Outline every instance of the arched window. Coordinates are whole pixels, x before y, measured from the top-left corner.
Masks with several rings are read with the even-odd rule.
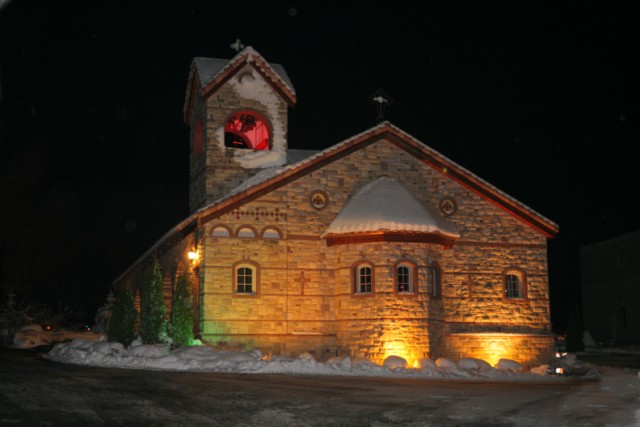
[[[254,295],[257,293],[258,277],[258,270],[256,265],[243,262],[234,266],[234,280],[235,284],[234,289],[237,294]]]
[[[193,131],[193,143],[192,152],[194,160],[198,158],[202,155],[203,149],[203,130],[201,120],[198,119],[195,124]]]
[[[523,299],[526,297],[525,286],[525,276],[523,272],[519,270],[512,269],[506,271],[504,275],[504,295],[505,299]]]
[[[214,227],[211,234],[214,237],[229,237],[231,233],[230,234],[230,230],[226,227],[221,225]]]
[[[354,277],[354,292],[357,294],[368,294],[373,292],[373,266],[366,263],[356,264],[353,271]]]
[[[415,266],[408,262],[401,262],[396,265],[395,271],[396,291],[400,293],[411,293],[415,292]]]
[[[227,120],[224,127],[225,133],[225,147],[255,150],[269,150],[271,142],[269,127],[266,120],[258,113],[251,111],[240,111],[231,115]]]
[[[282,237],[281,236],[280,232],[276,229],[272,227],[266,227],[262,232],[262,238],[267,239],[279,239]]]
[[[242,226],[237,232],[237,237],[244,238],[251,238],[256,237],[256,233],[254,229],[248,226]]]
[[[431,295],[434,297],[441,297],[441,270],[438,265],[431,265],[428,269],[428,279],[431,291]]]

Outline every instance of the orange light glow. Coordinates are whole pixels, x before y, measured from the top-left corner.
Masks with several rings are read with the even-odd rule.
[[[531,336],[523,334],[495,333],[468,333],[466,334],[454,334],[465,340],[466,351],[463,357],[472,357],[484,360],[493,366],[502,358],[513,360],[525,364],[530,363],[530,360],[523,360],[522,351],[530,346]]]
[[[200,257],[200,255],[198,251],[189,251],[187,254],[188,259],[194,264],[196,264],[198,261]]]
[[[399,331],[403,329],[399,329],[393,332],[387,332],[383,337],[383,353],[382,360],[376,362],[382,364],[387,357],[392,356],[397,356],[407,360],[407,367],[412,368],[419,367],[420,353],[415,342],[408,336],[403,336]]]

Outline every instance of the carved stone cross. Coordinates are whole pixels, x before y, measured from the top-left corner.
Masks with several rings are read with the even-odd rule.
[[[305,284],[309,282],[311,280],[307,278],[305,278],[304,271],[302,271],[301,270],[300,275],[297,279],[294,279],[299,282],[301,287],[301,295],[304,295],[304,290]]]

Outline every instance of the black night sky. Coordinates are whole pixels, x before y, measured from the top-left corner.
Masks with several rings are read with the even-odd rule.
[[[418,2],[371,3],[367,6],[328,2],[275,3],[271,2],[121,2],[0,0],[0,304],[11,289],[19,301],[84,306],[90,320],[107,295],[111,282],[160,237],[188,214],[188,129],[181,119],[190,62],[194,56],[232,58],[231,44],[237,38],[287,70],[298,95],[298,104],[289,114],[289,147],[323,149],[377,124],[375,110],[368,99],[380,86],[395,100],[385,115],[389,121],[560,225],[560,235],[548,244],[554,330],[564,330],[569,306],[580,303],[579,247],[637,229],[640,216],[639,57],[634,40],[640,39],[640,18],[623,4],[570,5],[536,2],[471,2],[447,6]]]

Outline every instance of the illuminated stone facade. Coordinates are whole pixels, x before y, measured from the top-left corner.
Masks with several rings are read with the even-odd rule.
[[[198,315],[196,328],[203,339],[213,345],[259,347],[277,354],[295,355],[308,351],[321,361],[340,354],[382,362],[388,355],[400,355],[412,363],[426,357],[480,357],[494,363],[502,356],[530,365],[547,361],[552,354],[546,239],[556,234],[558,226],[389,123],[384,123],[300,161],[274,164],[274,156],[246,160],[251,153],[220,145],[221,127],[228,115],[244,107],[259,111],[273,128],[272,151],[286,150],[286,105],[296,100],[290,82],[252,50],[244,51],[214,75],[222,82],[210,93],[205,82],[194,82],[199,70],[192,71],[185,112],[192,129],[198,120],[206,121],[202,157],[192,156],[191,202],[193,214],[171,231],[117,281],[128,284],[153,254],[161,260],[168,275],[190,268],[195,272]],[[342,233],[326,234],[346,207],[373,183],[402,186],[411,198],[430,213],[433,229],[417,221],[401,223],[385,217],[394,229],[367,224],[378,210],[393,213],[393,208],[371,202],[363,207],[363,227]],[[261,73],[253,72],[252,78],[263,78],[273,90],[273,103],[262,94],[259,102],[238,96],[229,86],[258,62]],[[186,262],[186,251],[196,249],[201,257],[193,266]]]

